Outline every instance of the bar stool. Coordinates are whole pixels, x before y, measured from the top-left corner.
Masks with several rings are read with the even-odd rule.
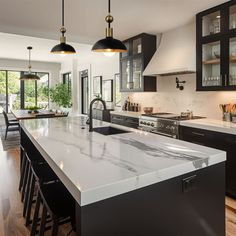
[[[43,209],[40,224],[39,235],[42,236],[44,235],[45,230],[52,228],[51,236],[57,236],[58,232],[59,225],[61,225],[70,222],[73,224],[75,217],[75,201],[74,199],[65,187],[61,182],[57,182],[51,184],[38,186],[39,188],[34,215],[31,232],[31,236],[35,236],[37,232],[37,224],[39,215],[40,207],[40,203],[42,202]],[[47,215],[48,213],[52,221],[52,227],[46,227],[47,221]]]
[[[47,163],[43,163],[31,162],[29,180],[27,186],[28,186],[24,205],[23,214],[26,218],[26,222],[25,223],[27,227],[31,222],[30,215],[31,217],[31,211],[32,205],[34,202],[33,200],[34,196],[35,188],[41,185],[47,184],[60,181],[57,176],[50,167]]]
[[[24,176],[25,174],[25,150],[23,146],[21,144],[20,147],[20,176],[19,187],[19,191],[23,190],[22,189]]]
[[[29,182],[32,173],[30,168],[32,163],[34,162],[39,164],[44,163],[46,163],[42,156],[37,153],[37,152],[29,154],[29,152],[28,151],[24,151],[23,159],[22,170],[19,187],[19,190],[21,190],[21,201],[23,202],[25,199],[25,194],[28,194],[29,188]]]

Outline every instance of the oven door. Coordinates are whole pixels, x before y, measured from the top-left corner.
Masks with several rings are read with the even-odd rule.
[[[155,133],[163,135],[174,138],[178,138],[178,122],[173,120],[168,119],[164,119],[162,118],[157,120],[157,126],[155,132]]]

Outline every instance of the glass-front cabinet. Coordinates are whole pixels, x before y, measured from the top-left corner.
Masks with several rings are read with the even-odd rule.
[[[124,41],[124,43],[129,51],[120,54],[120,73],[121,77],[120,82],[120,92],[139,92],[152,91],[156,91],[156,77],[148,76],[143,76],[143,72],[145,68],[151,59],[154,54],[156,50],[156,36],[143,33]]]
[[[196,39],[197,49],[197,90],[200,91],[229,90],[236,90],[236,1],[234,0],[197,14],[196,20],[197,24],[197,35]]]
[[[236,36],[231,38],[229,40],[229,86],[236,86]]]
[[[217,34],[221,32],[221,12],[219,11],[215,11],[213,12],[208,14],[202,17],[202,36],[204,37],[209,35],[213,35]]]
[[[220,41],[216,41],[214,42],[202,44],[202,86],[205,87],[209,87],[222,86],[222,82],[221,63],[221,52],[220,54],[221,45]]]

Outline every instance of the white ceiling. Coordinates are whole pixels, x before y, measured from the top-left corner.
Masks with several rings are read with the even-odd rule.
[[[33,37],[4,33],[0,33],[0,58],[18,59],[23,60],[28,60],[28,53],[27,46],[31,46],[34,48],[31,52],[31,57],[33,61],[40,61],[57,62],[59,63],[67,60],[71,60],[71,58],[76,58],[84,60],[91,55],[91,45],[80,44],[76,43],[72,43],[78,54],[73,55],[69,55],[62,57],[58,55],[50,54],[52,47],[59,43],[58,40],[52,40]]]
[[[157,33],[164,32],[193,21],[195,13],[227,1],[221,0],[111,0],[112,6],[112,14],[115,20],[113,24],[115,37],[120,39],[124,39],[142,32],[153,33]],[[0,0],[0,32],[10,33],[52,39],[59,39],[59,30],[61,23],[61,0]],[[84,43],[92,43],[104,36],[106,24],[104,19],[107,13],[107,0],[65,0],[66,14],[66,24],[68,41]]]

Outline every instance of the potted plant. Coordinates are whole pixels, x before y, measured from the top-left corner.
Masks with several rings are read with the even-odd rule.
[[[71,93],[68,89],[68,88],[65,84],[59,83],[60,84],[56,84],[53,88],[51,88],[48,90],[49,94],[49,96],[52,102],[56,104],[60,107],[66,108],[70,108],[72,105]],[[47,92],[46,90],[45,92]]]
[[[29,114],[33,113],[37,114],[35,113],[39,113],[39,111],[38,110],[42,108],[35,106],[31,106],[26,108],[27,109]]]

